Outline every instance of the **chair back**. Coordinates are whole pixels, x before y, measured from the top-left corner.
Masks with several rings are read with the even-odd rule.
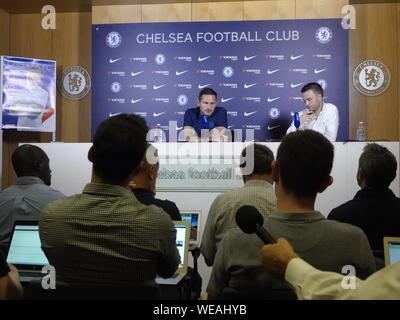
[[[375,261],[376,266],[376,270],[379,270],[385,267],[384,255],[384,251],[382,250],[372,250]]]

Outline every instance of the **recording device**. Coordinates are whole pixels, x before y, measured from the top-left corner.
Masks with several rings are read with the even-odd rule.
[[[277,241],[270,235],[266,229],[262,227],[264,221],[263,217],[255,207],[246,205],[248,206],[241,206],[236,213],[236,222],[240,229],[244,232],[249,234],[256,233],[259,238],[266,244],[273,244]]]
[[[299,128],[301,123],[300,122],[300,117],[298,112],[294,112],[293,119],[294,117],[294,127],[295,125],[297,132]]]

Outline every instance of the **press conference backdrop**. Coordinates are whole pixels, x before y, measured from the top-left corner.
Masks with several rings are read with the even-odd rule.
[[[348,140],[348,31],[341,28],[341,19],[316,19],[309,20],[251,21],[160,23],[98,24],[92,26],[92,74],[93,78],[92,99],[92,137],[100,121],[119,113],[134,113],[145,117],[150,129],[160,125],[165,130],[173,129],[182,130],[185,110],[197,106],[196,99],[201,88],[211,87],[218,92],[218,105],[227,108],[229,129],[242,131],[242,141],[280,139],[285,133],[292,119],[292,113],[304,109],[300,91],[304,84],[314,81],[320,83],[325,91],[325,101],[335,104],[339,108],[340,122],[337,141]],[[246,129],[254,129],[254,137],[246,138]],[[169,121],[176,121],[176,126],[169,126]]]

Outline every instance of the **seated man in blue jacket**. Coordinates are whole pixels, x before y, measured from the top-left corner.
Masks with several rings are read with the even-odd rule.
[[[213,141],[222,142],[229,139],[224,135],[227,127],[227,112],[225,108],[216,106],[217,102],[217,94],[212,88],[205,88],[200,91],[198,99],[197,98],[198,107],[186,110],[184,117],[184,136],[186,141],[195,142]]]

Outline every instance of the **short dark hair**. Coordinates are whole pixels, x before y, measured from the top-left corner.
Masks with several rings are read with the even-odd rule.
[[[139,165],[145,153],[147,146],[146,135],[148,131],[148,127],[144,119],[138,115],[130,114],[121,114],[109,118],[101,123],[97,129],[93,141],[92,154],[94,172],[106,183],[113,184],[117,184],[128,178]]]
[[[312,82],[307,84],[301,89],[301,93],[303,93],[307,91],[311,90],[316,94],[321,94],[323,97],[323,90],[320,84],[319,84],[315,82]]]
[[[217,100],[217,94],[213,89],[209,88],[205,88],[201,90],[199,94],[198,99],[201,100],[201,97],[204,95],[214,95]]]
[[[13,167],[17,176],[17,177],[28,176],[36,176],[40,173],[39,166],[41,164],[49,161],[49,159],[45,152],[40,148],[36,146],[28,144],[25,144],[18,147],[13,153],[11,158]]]
[[[271,165],[274,158],[273,152],[266,146],[259,144],[255,143],[248,146],[243,149],[241,155],[240,167],[243,168],[247,165],[246,160],[246,154],[253,155],[254,152],[254,166],[251,174],[269,174],[273,171]]]
[[[381,188],[388,188],[390,184],[394,179],[396,177],[397,163],[395,156],[385,147],[379,145],[375,143],[370,143],[365,146],[361,155],[359,159],[359,167],[364,171],[366,183],[368,187]]]
[[[334,148],[331,142],[321,134],[315,131],[309,130],[305,130],[288,134],[282,140],[277,152],[277,159],[280,169],[280,178],[283,186],[286,191],[300,197],[306,197],[315,196],[324,182],[328,179],[332,168],[334,155]]]

